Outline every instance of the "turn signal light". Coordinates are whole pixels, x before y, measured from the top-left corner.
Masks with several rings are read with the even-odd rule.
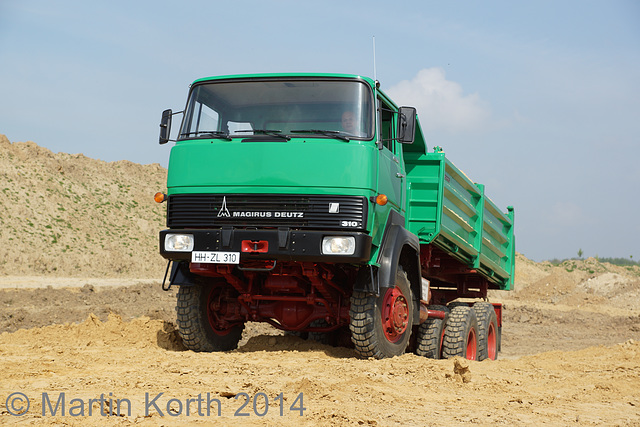
[[[154,196],[154,201],[157,203],[162,203],[167,200],[167,195],[161,192],[157,192]]]
[[[383,206],[387,204],[388,200],[387,196],[383,194],[379,194],[376,198],[376,203],[381,206]]]

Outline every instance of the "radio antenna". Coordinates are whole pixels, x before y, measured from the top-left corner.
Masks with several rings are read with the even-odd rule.
[[[373,36],[373,72],[374,82],[377,87],[377,79],[376,60],[376,51],[375,36]]]
[[[379,83],[377,79],[376,60],[376,55],[375,34],[372,38],[373,42],[373,67],[374,89],[374,100],[375,110],[374,108],[375,113],[378,118],[375,120],[376,126],[376,135],[380,136],[380,130],[379,109],[377,89],[378,89]],[[378,136],[378,149],[382,150],[383,145],[381,140]]]

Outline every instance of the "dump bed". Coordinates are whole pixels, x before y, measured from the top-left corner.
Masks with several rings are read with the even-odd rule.
[[[443,152],[438,150],[432,153],[412,152],[404,152],[407,175],[407,229],[419,237],[421,244],[432,244],[443,250],[470,268],[474,269],[488,280],[492,288],[510,290],[513,284],[515,253],[513,222],[513,208],[509,206],[504,214],[484,193],[484,185],[474,183],[464,173],[448,160]]]

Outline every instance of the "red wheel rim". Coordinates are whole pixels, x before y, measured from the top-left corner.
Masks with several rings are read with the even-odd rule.
[[[382,324],[385,336],[389,342],[395,343],[400,340],[407,329],[409,321],[409,307],[406,299],[398,287],[388,289],[384,297],[382,311]]]
[[[477,340],[476,333],[475,329],[471,328],[468,335],[466,351],[466,358],[469,360],[477,360]]]
[[[497,338],[495,329],[493,323],[490,323],[487,333],[487,357],[491,360],[496,360],[497,350]]]
[[[234,325],[226,321],[223,317],[227,311],[227,305],[224,301],[223,296],[223,289],[220,287],[214,287],[210,292],[207,301],[207,314],[209,323],[213,330],[218,335],[223,336],[230,333]]]

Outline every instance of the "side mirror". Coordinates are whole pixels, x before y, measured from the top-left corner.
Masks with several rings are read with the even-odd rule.
[[[167,109],[162,112],[162,116],[160,126],[159,144],[164,144],[168,142],[170,137],[171,126],[172,118],[173,113],[171,109]]]
[[[416,118],[416,108],[412,107],[404,107],[404,106],[399,109],[398,118],[398,141],[403,144],[413,144],[415,138]]]

